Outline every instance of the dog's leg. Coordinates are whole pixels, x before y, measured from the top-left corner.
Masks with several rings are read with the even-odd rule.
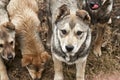
[[[3,62],[1,56],[0,59],[0,80],[9,80],[7,73],[6,68]]]
[[[53,56],[54,68],[55,73],[54,78],[54,80],[63,80],[63,74],[62,70],[63,70],[62,66],[62,62],[57,59]]]
[[[80,62],[76,63],[76,72],[77,70],[76,76],[76,80],[86,80],[84,78],[85,72],[86,60],[82,61],[84,62]]]
[[[100,24],[100,26],[97,26],[97,35],[95,40],[94,47],[93,51],[94,53],[97,57],[102,55],[101,48],[103,41],[103,37],[105,30],[105,25],[103,24],[104,25]],[[101,28],[101,26],[102,26],[102,27]]]

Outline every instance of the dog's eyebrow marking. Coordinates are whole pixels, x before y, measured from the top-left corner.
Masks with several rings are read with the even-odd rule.
[[[74,20],[71,20],[69,23],[71,29],[73,29],[75,27],[75,23]]]

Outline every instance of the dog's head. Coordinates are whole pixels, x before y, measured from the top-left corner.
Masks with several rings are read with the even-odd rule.
[[[15,45],[15,27],[12,23],[8,22],[7,23],[0,25],[0,53],[3,59],[4,58],[6,60],[12,60],[15,56],[15,49],[14,51]]]
[[[88,6],[90,10],[96,10],[100,8],[101,6],[106,0],[86,0],[86,4],[84,4]]]
[[[30,74],[33,80],[37,80],[41,78],[42,74],[43,70],[44,71],[46,63],[47,63],[50,58],[50,56],[47,52],[43,52],[43,53],[35,55],[33,54],[27,54],[23,55],[22,62],[22,66],[25,67],[26,67]]]
[[[78,51],[79,50],[81,46],[84,42],[86,40],[87,32],[89,28],[90,21],[90,17],[88,13],[89,12],[87,12],[84,10],[79,10],[74,13],[76,14],[73,14],[67,6],[68,5],[63,5],[59,8],[59,12],[55,23],[55,28],[57,28],[57,31],[55,31],[58,37],[58,38],[60,45],[61,48],[64,53],[69,53],[67,54],[75,55],[76,51],[77,53]]]

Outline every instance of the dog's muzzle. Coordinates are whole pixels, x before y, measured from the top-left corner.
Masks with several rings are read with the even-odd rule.
[[[89,5],[92,10],[95,10],[99,8],[100,7],[98,3],[94,2],[90,2]]]

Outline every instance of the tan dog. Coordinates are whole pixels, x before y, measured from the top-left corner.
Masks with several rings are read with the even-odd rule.
[[[55,74],[54,75],[54,80],[65,80],[63,75],[64,75],[63,71],[61,70],[63,69],[62,62],[64,62],[70,65],[72,64],[76,64],[76,80],[86,80],[84,79],[85,69],[86,63],[89,52],[88,53],[90,47],[91,41],[91,31],[89,26],[90,24],[90,17],[88,13],[84,10],[79,10],[78,6],[77,5],[77,0],[49,0],[51,13],[52,15],[52,28],[53,32],[51,42],[51,48],[54,65]]]
[[[38,18],[37,11],[38,13],[38,7],[36,1],[37,0],[11,0],[8,6],[7,7],[10,17],[11,20],[14,25],[15,23],[16,33],[16,37],[17,37],[20,44],[20,50],[21,48],[23,58],[22,59],[22,66],[26,66],[26,67],[28,70],[31,76],[34,80],[40,79],[42,74],[41,74],[45,67],[45,65],[50,56],[49,55],[45,50],[41,40],[39,36],[39,28],[40,22]]]
[[[0,80],[9,80],[9,78],[7,74],[6,67],[3,62],[3,59],[8,60],[6,61],[13,60],[15,56],[14,45],[15,47],[15,29],[13,24],[9,22],[8,14],[6,9],[7,3],[8,5],[9,0],[0,0]]]
[[[6,68],[2,60],[2,58],[8,61],[14,59],[15,55],[14,46],[15,48],[15,28],[13,24],[8,22],[5,23],[0,25],[0,80],[9,80],[7,73]]]

